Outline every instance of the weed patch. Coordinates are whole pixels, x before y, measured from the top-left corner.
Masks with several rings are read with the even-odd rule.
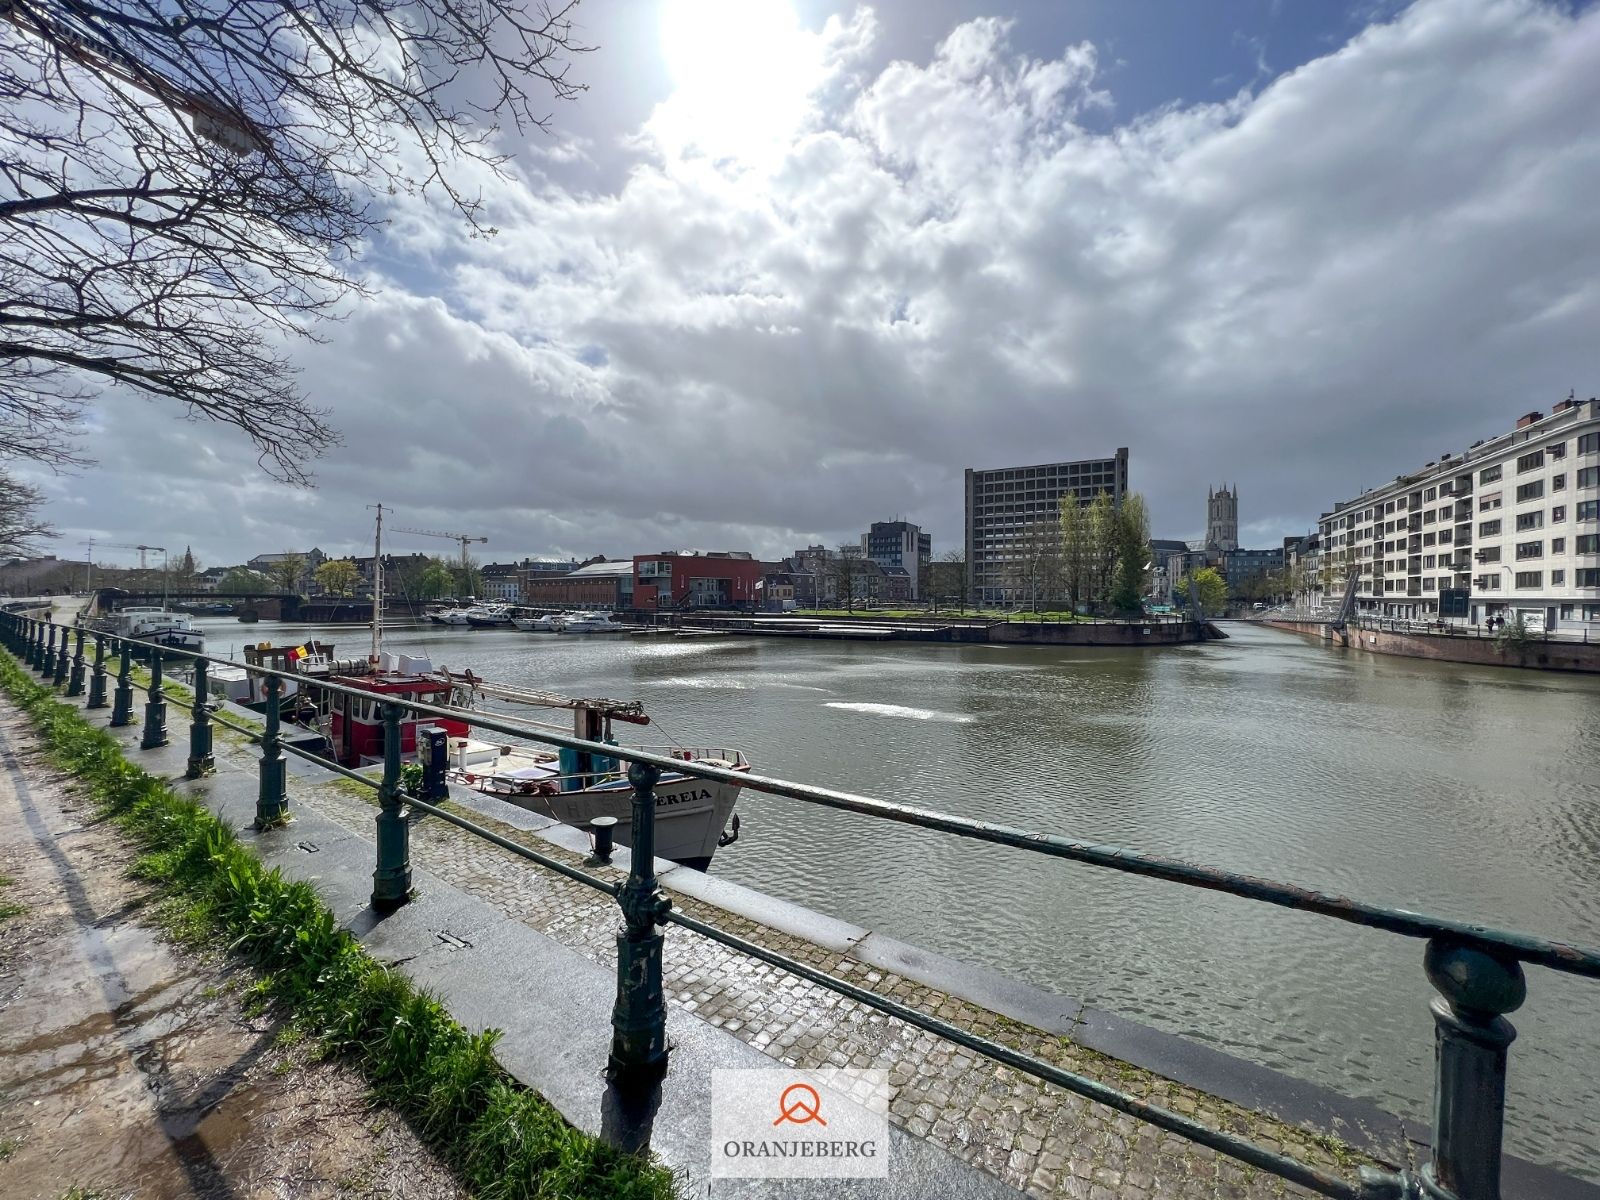
[[[56,764],[82,781],[101,815],[115,821],[138,852],[131,873],[162,886],[162,919],[179,939],[214,944],[220,940],[258,970],[261,979],[244,994],[246,1006],[278,1004],[321,1054],[345,1056],[363,1069],[376,1098],[405,1114],[480,1198],[667,1200],[675,1194],[671,1172],[638,1156],[624,1154],[571,1127],[542,1097],[516,1084],[494,1059],[498,1030],[472,1034],[454,1022],[439,1002],[367,955],[305,882],[290,882],[276,869],[268,870],[203,806],[170,790],[123,757],[119,743],[25,675],[8,656],[0,660],[0,684],[32,721]]]

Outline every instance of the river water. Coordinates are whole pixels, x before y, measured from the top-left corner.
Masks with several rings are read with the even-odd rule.
[[[814,642],[740,637],[685,639],[562,636],[424,627],[393,630],[385,645],[425,647],[435,663],[561,693],[643,700],[656,723],[628,740],[738,746],[762,772],[967,815],[1175,856],[1375,902],[1600,946],[1600,679],[1405,660],[1331,649],[1282,631],[1230,624],[1229,642],[1146,650]],[[715,874],[976,963],[1418,1118],[1429,1116],[1433,1032],[1419,942],[1264,905],[745,792],[742,840],[717,855]],[[1600,986],[1532,967],[1511,1061],[1509,1149],[1600,1180]],[[301,640],[309,627],[206,620],[211,653],[258,639]],[[365,652],[364,628],[317,627],[342,655]]]

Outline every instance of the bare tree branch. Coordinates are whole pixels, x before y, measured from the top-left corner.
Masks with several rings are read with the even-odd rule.
[[[479,199],[465,179],[506,170],[496,139],[504,125],[522,135],[549,127],[543,105],[582,90],[566,76],[571,56],[586,50],[572,38],[573,1],[512,0],[9,0],[0,18],[0,455],[63,467],[80,461],[71,433],[98,385],[180,403],[191,417],[237,426],[252,438],[268,471],[288,481],[309,482],[309,463],[339,441],[327,412],[307,404],[283,347],[308,337],[360,286],[349,266],[381,228],[384,197],[435,194],[481,232]]]

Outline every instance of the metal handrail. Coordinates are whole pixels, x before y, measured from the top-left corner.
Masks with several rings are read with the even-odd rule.
[[[380,805],[375,907],[402,902],[410,885],[403,802],[578,882],[618,898],[627,936],[619,938],[618,989],[611,1071],[619,1082],[652,1080],[666,1065],[665,1007],[660,980],[661,928],[672,922],[1021,1070],[1328,1196],[1360,1200],[1428,1194],[1434,1200],[1497,1200],[1507,1047],[1515,1034],[1503,1015],[1519,1007],[1526,993],[1520,963],[1600,979],[1600,952],[1540,937],[1381,906],[1174,859],[990,823],[829,789],[704,765],[651,752],[529,728],[512,718],[444,705],[384,699],[368,690],[247,664],[269,682],[267,727],[260,733],[227,723],[262,744],[262,799],[257,812],[282,819],[282,750],[376,789]],[[980,1036],[671,909],[653,876],[654,784],[664,770],[1098,866],[1226,893],[1429,941],[1425,962],[1430,979],[1442,994],[1433,1007],[1437,1030],[1434,1161],[1417,1177],[1364,1169],[1354,1184]],[[405,713],[473,722],[481,728],[630,762],[634,810],[630,875],[620,887],[508,839],[443,808],[443,732],[438,730],[435,791],[422,797],[405,794],[400,785],[400,724]],[[290,680],[367,700],[384,700],[385,770],[381,782],[280,740],[277,734],[279,681]],[[45,652],[45,627],[54,646],[55,623],[4,613],[0,621],[6,639],[47,677],[61,665]],[[128,645],[155,650],[145,744],[152,745],[150,726],[165,722],[155,692],[162,657],[223,663],[199,652],[159,647],[104,633],[97,635],[96,673],[102,673],[103,640],[121,646],[125,669]],[[209,720],[210,704],[192,704],[196,732]],[[276,810],[267,802],[273,788],[279,793]]]

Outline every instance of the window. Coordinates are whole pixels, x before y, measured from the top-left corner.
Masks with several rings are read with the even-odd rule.
[[[1580,501],[1577,506],[1576,519],[1580,521],[1592,521],[1600,519],[1600,501],[1592,500],[1588,501]]]
[[[1555,460],[1563,459],[1566,454],[1566,446],[1565,442],[1559,442],[1545,447],[1545,453],[1550,459]]]
[[[1489,511],[1498,509],[1502,507],[1501,492],[1484,494],[1479,501],[1479,511]]]
[[[1515,587],[1520,589],[1531,588],[1538,588],[1542,586],[1543,573],[1539,571],[1529,571],[1525,572],[1516,572],[1515,577]]]
[[[1579,454],[1600,453],[1600,431],[1579,436],[1577,450]]]
[[[1592,488],[1600,485],[1600,467],[1588,467],[1580,469],[1577,473],[1576,485],[1580,488]]]
[[[1501,557],[1501,547],[1487,547],[1479,550],[1477,555],[1478,561],[1486,563],[1496,563],[1500,561]]]
[[[1550,511],[1550,519],[1552,523],[1563,522],[1566,518],[1566,510],[1565,506],[1554,506]]]
[[[1433,546],[1436,542],[1436,535],[1434,532],[1430,532],[1423,535],[1423,539],[1422,544],[1425,546]]]
[[[1453,533],[1450,529],[1440,530],[1438,537],[1438,543],[1441,544],[1451,543],[1453,539]]]
[[[1499,465],[1483,469],[1479,474],[1479,483],[1481,484],[1493,482],[1499,480],[1502,476],[1502,469]]]
[[[1600,588],[1600,568],[1584,568],[1576,571],[1576,586],[1583,588]]]
[[[1539,558],[1543,556],[1543,541],[1532,541],[1516,544],[1516,557],[1518,561],[1534,558]]]
[[[1501,521],[1497,519],[1496,520],[1481,522],[1478,527],[1478,535],[1481,537],[1488,537],[1498,535],[1501,531]]]
[[[1553,538],[1550,544],[1550,551],[1552,555],[1565,553],[1565,538]]]
[[[1501,581],[1499,574],[1478,576],[1475,582],[1478,591],[1500,591]]]
[[[1543,527],[1543,510],[1520,514],[1516,517],[1516,529],[1520,532]]]
[[[1542,451],[1537,451],[1517,458],[1517,474],[1525,473],[1543,466],[1544,462],[1544,455]]]
[[[1551,490],[1556,491],[1564,490],[1566,486],[1566,474],[1558,474],[1553,476]]]
[[[1544,495],[1544,485],[1542,480],[1518,486],[1516,493],[1516,501],[1520,503],[1540,498]]]
[[[1575,549],[1578,554],[1600,554],[1600,534],[1586,534],[1577,537]]]
[[[1434,569],[1436,566],[1436,556],[1432,555],[1428,555],[1423,557],[1422,565],[1423,569]]]
[[[1551,584],[1555,587],[1564,586],[1565,580],[1565,570],[1553,570],[1551,573]],[[1570,612],[1564,614],[1570,618]]]
[[[1423,577],[1421,584],[1422,590],[1428,591],[1432,591],[1436,590],[1436,579],[1433,577]]]

